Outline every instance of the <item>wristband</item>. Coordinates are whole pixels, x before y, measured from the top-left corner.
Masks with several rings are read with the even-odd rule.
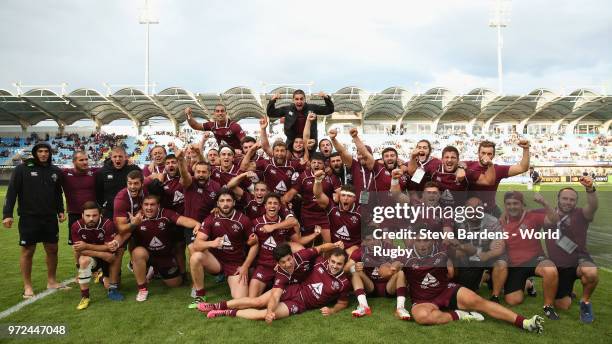
[[[355,273],[356,271],[355,265],[352,265],[349,270],[350,270],[351,273]]]
[[[399,185],[399,179],[393,178],[391,181],[390,185],[392,186]]]

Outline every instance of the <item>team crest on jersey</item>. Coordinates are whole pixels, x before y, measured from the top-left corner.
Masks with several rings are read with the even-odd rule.
[[[216,193],[215,192],[211,192],[209,196],[210,196],[211,199],[214,199],[216,197]]]
[[[295,314],[296,313],[298,312],[298,308],[297,305],[293,304],[291,307],[291,313]]]
[[[240,226],[236,224],[234,224],[233,223],[232,228],[234,231],[238,231],[240,228]]]
[[[353,217],[352,215],[350,219],[354,225],[355,224],[359,221],[358,220],[357,217],[353,215]]]
[[[271,168],[270,173],[275,175],[276,174],[276,170],[272,169]]]
[[[313,182],[309,180],[309,181],[306,182],[306,185],[310,186],[314,183]]]
[[[319,274],[320,273],[324,273],[324,269],[322,267],[318,267]]]
[[[255,211],[259,210],[258,209],[258,208],[255,204],[253,207],[252,205],[252,210]]]
[[[332,289],[335,290],[339,290],[340,288],[340,283],[338,281],[334,280],[332,282]]]
[[[335,214],[336,217],[340,217],[340,212],[338,211],[336,211]]]
[[[67,175],[68,176],[74,176],[72,173],[68,172]]]
[[[93,172],[92,171],[88,171],[87,174],[89,176],[93,176]]]
[[[263,278],[263,274],[260,272],[259,272],[256,274],[257,278],[261,278],[259,279]]]
[[[437,258],[434,262],[434,264],[432,265],[437,266],[439,263],[440,265],[441,259],[441,258]]]
[[[58,178],[58,175],[55,173],[54,172],[51,176],[51,179],[54,181],[52,182],[57,182]]]
[[[142,231],[146,231],[147,229],[147,227],[143,225],[144,226],[140,226],[140,230]]]
[[[104,233],[100,232],[98,235],[98,239],[100,240],[104,239]]]
[[[31,174],[31,176],[38,176],[38,173],[36,171],[32,171]]]
[[[220,223],[216,221],[215,223],[214,221],[214,226],[217,227],[219,227],[221,224]]]
[[[158,227],[160,230],[164,230],[165,228],[165,224],[164,222],[160,222],[158,225]]]
[[[202,194],[203,194],[203,189],[199,188],[197,189],[197,193]]]
[[[108,180],[111,180],[115,177],[111,174],[108,174],[107,177]]]

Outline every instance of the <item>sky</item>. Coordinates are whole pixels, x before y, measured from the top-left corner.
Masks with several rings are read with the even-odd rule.
[[[222,92],[234,86],[247,86],[260,93],[272,90],[274,84],[293,85],[312,83],[311,90],[332,93],[345,86],[357,86],[369,92],[379,92],[390,86],[401,86],[413,93],[423,92],[432,87],[445,87],[459,94],[481,87],[497,90],[497,32],[487,25],[495,7],[495,0],[438,0],[434,1],[346,0],[273,1],[268,0],[150,0],[160,23],[150,27],[150,78],[158,92],[168,87],[182,87],[195,93]],[[145,0],[2,0],[0,7],[0,88],[16,94],[15,81],[27,85],[59,85],[66,82],[68,91],[84,87],[106,92],[103,82],[112,85],[111,92],[126,84],[140,87],[144,84],[145,26],[137,21]],[[536,88],[547,88],[560,94],[584,87],[606,95],[612,92],[612,3],[608,0],[515,0],[510,3],[509,26],[503,29],[504,94],[525,94]]]

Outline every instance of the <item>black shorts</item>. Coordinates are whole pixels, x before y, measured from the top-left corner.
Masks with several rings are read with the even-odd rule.
[[[39,242],[57,244],[59,237],[59,230],[57,216],[32,216],[26,215],[19,218],[18,228],[19,230],[19,246],[27,246],[34,245]]]
[[[193,229],[180,226],[177,226],[177,231],[179,231],[179,228],[182,229],[182,239],[185,243],[187,245],[192,244],[195,239],[196,234],[193,234]]]
[[[528,278],[536,275],[535,271],[538,264],[547,258],[543,256],[537,256],[530,261],[526,263],[519,267],[508,267],[508,274],[506,282],[504,286],[504,293],[508,294],[518,290],[523,290],[525,286],[526,281]]]
[[[178,263],[174,256],[150,256],[147,263],[148,266],[152,266],[157,273],[165,280],[170,279],[177,277],[181,275],[179,269]]]
[[[82,218],[82,215],[81,214],[77,214],[69,213],[68,216],[68,244],[71,245],[73,244],[71,236],[71,229],[72,225],[80,219]]]
[[[577,272],[577,266],[571,267],[558,268],[558,287],[555,299],[561,299],[571,295],[575,281],[578,279]]]
[[[458,275],[455,281],[459,284],[465,287],[470,289],[475,292],[478,292],[484,271],[488,269],[484,267],[457,267]]]
[[[94,257],[90,257],[95,260],[94,261],[94,265],[92,269],[92,272],[98,271],[102,271],[102,275],[105,277],[109,277],[109,270],[110,264],[104,260],[100,258]],[[76,265],[77,270],[81,268],[80,267],[78,263]]]

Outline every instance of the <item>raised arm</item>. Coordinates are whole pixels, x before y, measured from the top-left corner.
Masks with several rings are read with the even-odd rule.
[[[259,143],[254,143],[250,148],[244,155],[239,168],[243,171],[247,171],[249,168],[250,163],[252,159],[255,155],[257,151],[262,145]]]
[[[329,136],[333,146],[336,151],[340,154],[342,161],[349,170],[352,166],[353,160],[353,158],[346,148],[342,143],[337,140],[337,129],[330,129],[328,133]]]
[[[587,176],[580,178],[580,182],[585,188],[587,195],[587,203],[583,210],[583,215],[588,221],[592,221],[598,208],[598,198],[595,189],[593,185],[593,181],[591,177]]]
[[[283,108],[276,108],[275,105],[276,101],[280,98],[280,94],[278,93],[277,93],[272,96],[272,97],[267,106],[267,116],[271,118],[279,118],[284,116],[284,113]]]
[[[529,167],[530,161],[530,151],[529,153],[530,144],[528,140],[523,139],[518,142],[518,146],[523,149],[522,157],[521,161],[517,164],[510,166],[508,173],[509,177],[515,176],[523,173],[527,171]]]
[[[559,221],[559,217],[558,213],[554,210],[543,196],[539,193],[535,193],[533,197],[534,202],[538,203],[538,204],[542,205],[545,210],[546,214],[545,223],[549,225],[551,224],[555,224]]]
[[[179,181],[181,185],[185,188],[187,188],[192,184],[193,180],[192,176],[191,175],[188,170],[187,163],[185,159],[184,152],[184,150],[179,150],[176,156],[177,158],[180,177]]]
[[[198,123],[193,117],[192,115],[192,111],[191,107],[187,107],[184,111],[185,114],[189,125],[192,129],[197,130],[203,131],[204,127],[202,123]]]
[[[369,170],[373,170],[375,163],[375,161],[372,155],[367,149],[365,145],[361,140],[358,135],[358,131],[357,128],[351,128],[349,133],[353,139],[353,141],[355,144],[358,152],[363,156],[365,161],[365,165]]]
[[[260,118],[259,122],[260,128],[260,136],[261,144],[262,148],[267,155],[271,158],[273,157],[273,151],[271,146],[270,145],[267,131],[268,123],[269,122],[266,116],[265,116],[261,118]]]
[[[316,199],[317,203],[322,209],[326,209],[330,202],[328,197],[323,191],[322,181],[325,177],[325,172],[322,170],[318,170],[314,172],[315,181],[313,187],[313,193]]]
[[[310,110],[318,115],[322,115],[324,116],[331,115],[334,111],[334,105],[332,99],[331,101],[331,97],[323,92],[319,92],[318,95],[319,96],[324,100],[325,104],[326,105],[322,106],[314,104],[309,104],[309,108]]]

